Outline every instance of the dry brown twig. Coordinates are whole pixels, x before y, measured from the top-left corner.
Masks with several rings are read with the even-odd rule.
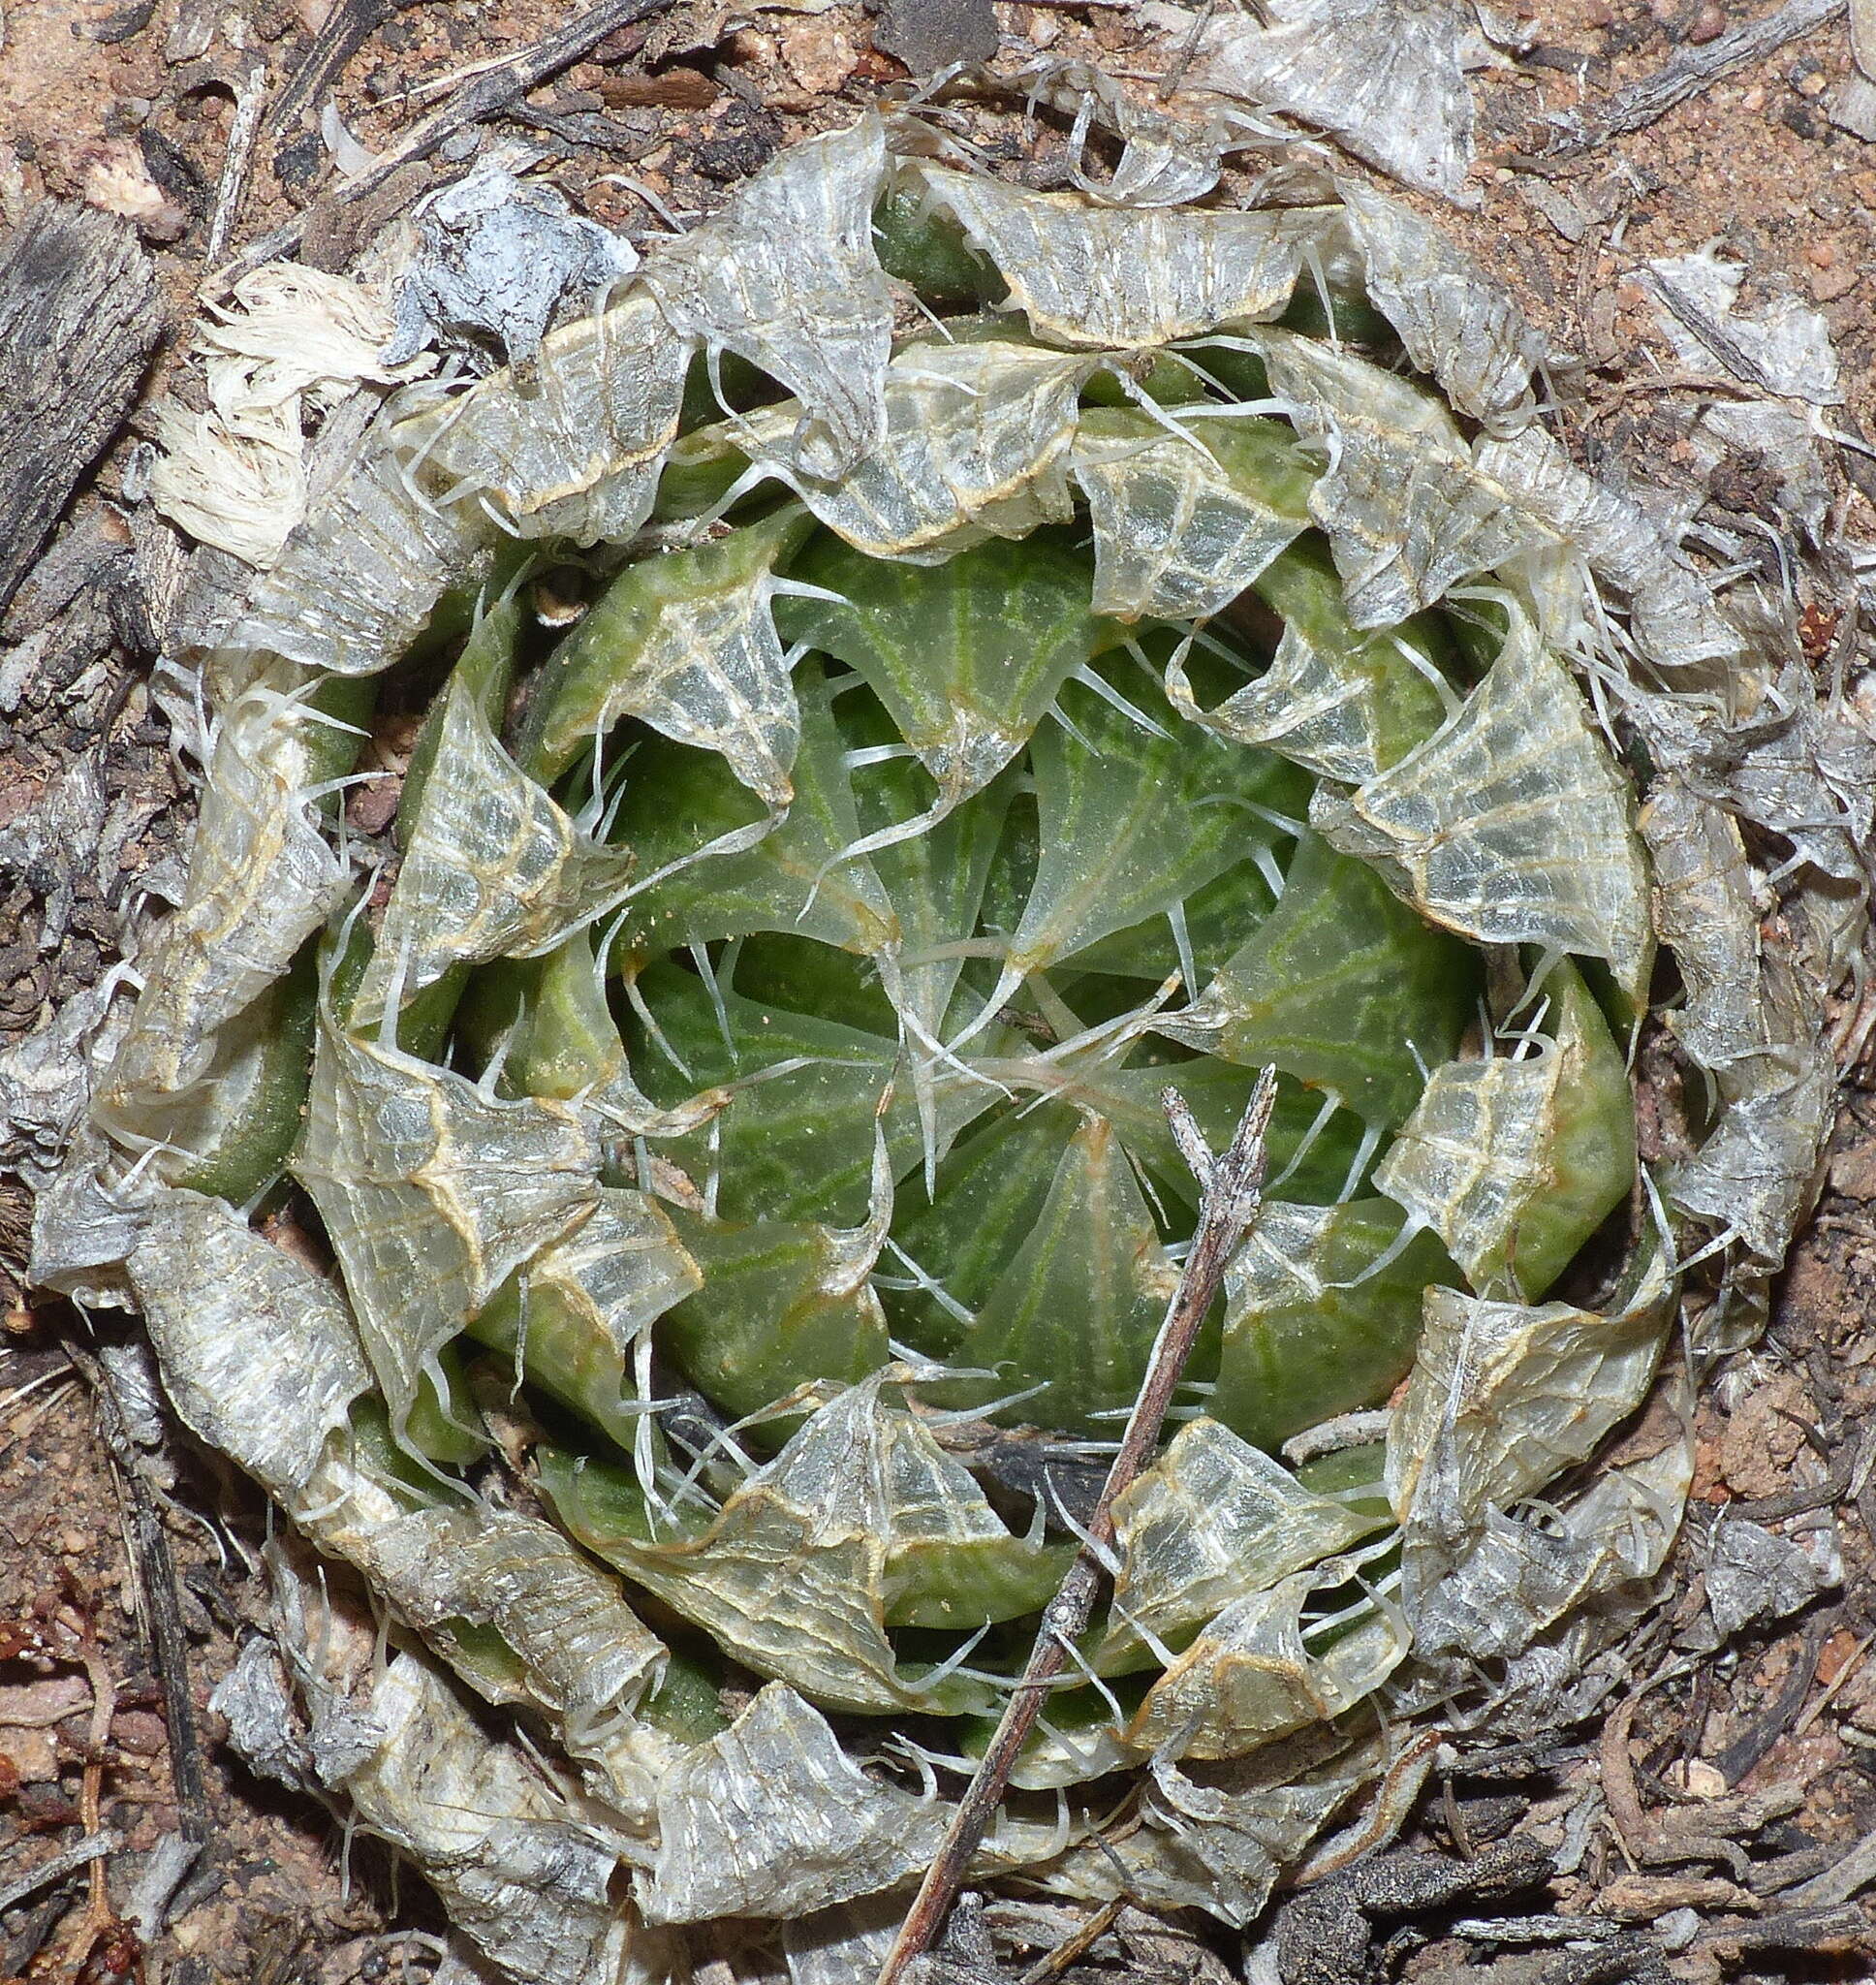
[[[1735,1836],[1754,1834],[1770,1819],[1801,1804],[1801,1788],[1790,1785],[1774,1786],[1757,1794],[1735,1794],[1687,1807],[1643,1808],[1629,1752],[1636,1714],[1646,1695],[1684,1670],[1670,1669],[1642,1682],[1609,1717],[1596,1749],[1604,1799],[1620,1846],[1631,1867],[1639,1870],[1701,1863],[1725,1867],[1742,1883],[1751,1871],[1751,1861]]]
[[[1276,1069],[1268,1065],[1262,1071],[1231,1146],[1214,1158],[1182,1097],[1170,1087],[1162,1097],[1179,1150],[1203,1188],[1197,1230],[1119,1448],[1075,1560],[1044,1614],[1031,1656],[879,1974],[878,1985],[894,1985],[935,1940],[1051,1686],[1066,1664],[1071,1647],[1086,1627],[1114,1534],[1113,1504],[1151,1458],[1172,1397],[1202,1325],[1222,1284],[1225,1269],[1257,1219],[1266,1160],[1266,1137],[1276,1095]]]
[[[0,1910],[9,1909],[41,1887],[56,1881],[82,1865],[99,1863],[121,1844],[121,1837],[113,1832],[100,1831],[88,1835],[35,1866],[0,1882]]]
[[[1125,1905],[1125,1896],[1117,1896],[1095,1911],[1058,1944],[1034,1964],[1022,1975],[1018,1985],[1046,1985],[1075,1965],[1112,1928]]]

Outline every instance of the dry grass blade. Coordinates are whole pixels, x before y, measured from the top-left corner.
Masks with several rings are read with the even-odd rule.
[[[1212,1158],[1181,1096],[1168,1088],[1163,1097],[1177,1143],[1203,1187],[1197,1231],[1123,1437],[1078,1555],[1042,1619],[1034,1650],[879,1975],[878,1985],[895,1985],[935,1939],[1040,1713],[1047,1691],[1067,1661],[1070,1646],[1086,1628],[1101,1576],[1101,1561],[1113,1543],[1113,1505],[1150,1458],[1199,1329],[1218,1295],[1227,1265],[1256,1220],[1266,1167],[1267,1131],[1276,1097],[1277,1069],[1267,1065],[1262,1072],[1230,1147]]]

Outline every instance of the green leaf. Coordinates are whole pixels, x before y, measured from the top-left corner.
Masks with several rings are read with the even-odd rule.
[[[887,985],[894,1004],[930,1037],[940,1037],[965,962],[962,956],[927,959],[926,955],[975,936],[991,868],[1014,793],[1015,772],[1008,772],[923,833],[876,849],[870,860],[892,905],[899,930],[899,949]],[[856,781],[861,819],[869,834],[918,808],[917,787],[924,775],[915,767],[901,760],[867,769]]]
[[[895,1335],[931,1357],[950,1357],[968,1319],[993,1293],[1005,1268],[1039,1219],[1076,1120],[1069,1110],[1048,1106],[1021,1115],[1004,1114],[958,1141],[941,1169],[935,1195],[927,1201],[921,1185],[910,1182],[900,1194],[892,1235],[897,1247],[942,1286],[947,1303],[921,1289],[882,1288]],[[902,1264],[896,1253],[888,1256],[894,1280]]]
[[[1420,1331],[1423,1291],[1429,1282],[1458,1279],[1435,1237],[1420,1233],[1389,1260],[1405,1219],[1388,1200],[1366,1199],[1324,1208],[1269,1200],[1227,1276],[1224,1334],[1216,1386],[1208,1403],[1211,1415],[1259,1448],[1273,1449],[1289,1436],[1323,1420],[1382,1402],[1411,1367]]]
[[[701,1186],[713,1175],[718,1182],[716,1206],[726,1219],[829,1220],[852,1225],[864,1217],[873,1150],[873,1125],[882,1097],[902,1069],[896,1042],[833,1021],[747,1000],[733,987],[719,987],[722,1013],[698,975],[662,964],[641,975],[640,991],[669,1043],[691,1073],[680,1077],[637,1024],[631,1027],[635,1067],[654,1100],[677,1102],[701,1086],[730,1087],[730,1100],[707,1125],[659,1144],[660,1154],[682,1166]],[[970,1121],[1002,1099],[998,1090],[942,1066],[933,1073],[934,1103],[942,1149]],[[910,1086],[900,1082],[884,1121],[894,1175],[903,1177],[922,1161],[922,1135]],[[765,1073],[791,1059],[805,1064],[772,1076]]]
[[[219,1030],[214,1057],[202,1081],[174,1104],[165,1127],[169,1142],[192,1155],[173,1182],[240,1206],[280,1173],[298,1134],[309,1083],[317,998],[316,945],[309,942],[291,969]]]
[[[1248,859],[1236,863],[1198,889],[1181,906],[1195,984],[1188,989],[1188,998],[1208,982],[1267,916],[1277,898],[1259,863]],[[1184,960],[1170,918],[1162,914],[1112,933],[1076,951],[1071,961],[1077,971],[1113,974],[1160,983],[1172,970],[1183,968]]]
[[[985,786],[1021,749],[1068,677],[1113,638],[1089,608],[1086,573],[1080,562],[1051,539],[993,540],[969,548],[936,568],[880,561],[823,534],[797,561],[794,576],[842,595],[847,604],[791,599],[778,612],[791,639],[811,643],[862,675],[938,786],[941,803],[948,807]]]
[[[890,1360],[885,1318],[861,1268],[857,1283],[844,1235],[826,1226],[765,1220],[739,1226],[672,1207],[670,1216],[682,1244],[704,1274],[702,1288],[666,1314],[658,1331],[660,1344],[704,1394],[735,1418],[759,1411],[811,1378],[854,1383],[880,1371]]]
[[[1450,1056],[1472,1013],[1479,982],[1477,958],[1463,944],[1423,923],[1363,864],[1338,855],[1308,834],[1298,843],[1279,904],[1187,1013],[1156,1022],[1156,1030],[1247,1067],[1274,1064],[1312,1087],[1333,1092],[1368,1123],[1396,1123],[1412,1107],[1422,1087],[1421,1069]]]
[[[850,784],[841,761],[844,748],[824,689],[804,693],[793,803],[778,824],[765,832],[766,810],[717,756],[653,738],[643,741],[626,769],[624,795],[613,833],[636,851],[642,892],[629,899],[617,939],[620,962],[757,931],[790,931],[870,956],[897,937],[891,903],[864,857],[842,857],[860,835]],[[730,843],[718,853],[698,854],[717,840]]]
[[[518,759],[537,777],[551,784],[586,746],[625,715],[637,718],[679,743],[718,752],[743,785],[776,808],[788,804],[797,725],[789,666],[770,616],[775,566],[812,526],[804,511],[791,509],[699,548],[632,563],[590,609],[544,670]]]
[[[1258,1079],[1258,1070],[1205,1056],[1117,1068],[1106,1063],[1072,1072],[1057,1100],[1101,1114],[1112,1122],[1130,1155],[1149,1172],[1162,1196],[1188,1213],[1196,1211],[1198,1185],[1172,1139],[1163,1099],[1168,1087],[1177,1091],[1192,1111],[1211,1150],[1222,1150],[1232,1141]],[[1331,1201],[1343,1195],[1359,1155],[1360,1119],[1344,1110],[1319,1125],[1322,1099],[1288,1077],[1281,1078],[1266,1140],[1268,1179],[1282,1180],[1284,1196],[1302,1201]],[[981,1065],[989,1073],[1016,1083],[1017,1064],[986,1058]],[[1152,1045],[1144,1042],[1134,1052],[1137,1061]]]
[[[955,1363],[995,1370],[995,1380],[959,1381],[950,1389],[983,1402],[1034,1384],[1047,1387],[1039,1397],[1009,1409],[1020,1420],[1097,1437],[1116,1437],[1120,1421],[1097,1416],[1130,1408],[1141,1384],[1152,1343],[1178,1279],[1118,1138],[1110,1122],[1090,1115],[1069,1140],[1036,1223],[952,1351]]]
[[[1037,786],[1041,851],[1034,884],[1012,942],[1010,970],[1040,970],[1114,932],[1172,909],[1242,859],[1251,843],[1271,843],[1286,833],[1279,817],[1299,799],[1299,775],[1272,755],[1235,746],[1181,724],[1149,686],[1129,677],[1115,685],[1165,732],[1159,737],[1084,686],[1063,700],[1074,730],[1051,724],[1037,734],[1031,752]]]

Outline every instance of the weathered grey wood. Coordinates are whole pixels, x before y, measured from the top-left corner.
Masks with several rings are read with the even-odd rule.
[[[124,421],[162,328],[162,306],[149,261],[127,224],[80,204],[44,201],[27,216],[0,265],[0,609],[22,582],[74,490]]]

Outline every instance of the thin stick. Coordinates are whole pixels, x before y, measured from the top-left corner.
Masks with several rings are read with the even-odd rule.
[[[1018,1985],[1045,1985],[1071,1968],[1111,1929],[1126,1902],[1125,1896],[1116,1896],[1088,1917],[1059,1944],[1033,1965],[1021,1976]]]
[[[266,102],[266,63],[257,54],[251,57],[234,91],[235,103],[203,259],[210,267],[220,258],[235,221],[246,185],[254,148]]]
[[[1054,1680],[1066,1663],[1069,1647],[1086,1629],[1113,1531],[1113,1505],[1149,1461],[1196,1337],[1218,1293],[1226,1269],[1257,1216],[1266,1160],[1266,1139],[1276,1093],[1276,1069],[1266,1066],[1258,1081],[1233,1142],[1222,1156],[1212,1157],[1183,1098],[1171,1087],[1162,1094],[1175,1140],[1203,1187],[1197,1232],[1152,1351],[1146,1374],[1082,1544],[1054,1597],[1045,1610],[1031,1655],[881,1971],[877,1985],[898,1985],[910,1964],[934,1942]]]
[[[1715,38],[1709,45],[1686,47],[1660,70],[1610,98],[1598,117],[1585,123],[1547,153],[1549,158],[1572,156],[1596,147],[1610,137],[1642,129],[1724,75],[1771,53],[1786,43],[1816,31],[1844,11],[1847,0],[1789,0],[1783,8]]]
[[[10,1908],[39,1887],[60,1878],[78,1867],[95,1862],[115,1850],[121,1843],[121,1837],[114,1832],[98,1830],[37,1865],[0,1883],[0,1911]]]
[[[292,74],[288,77],[267,111],[265,127],[269,137],[276,137],[321,98],[344,65],[388,19],[392,10],[388,0],[341,0],[327,16]]]
[[[1158,84],[1157,95],[1161,103],[1169,102],[1180,85],[1213,16],[1216,0],[1204,0],[1204,4],[1195,14],[1192,25],[1177,52],[1172,63]]]

